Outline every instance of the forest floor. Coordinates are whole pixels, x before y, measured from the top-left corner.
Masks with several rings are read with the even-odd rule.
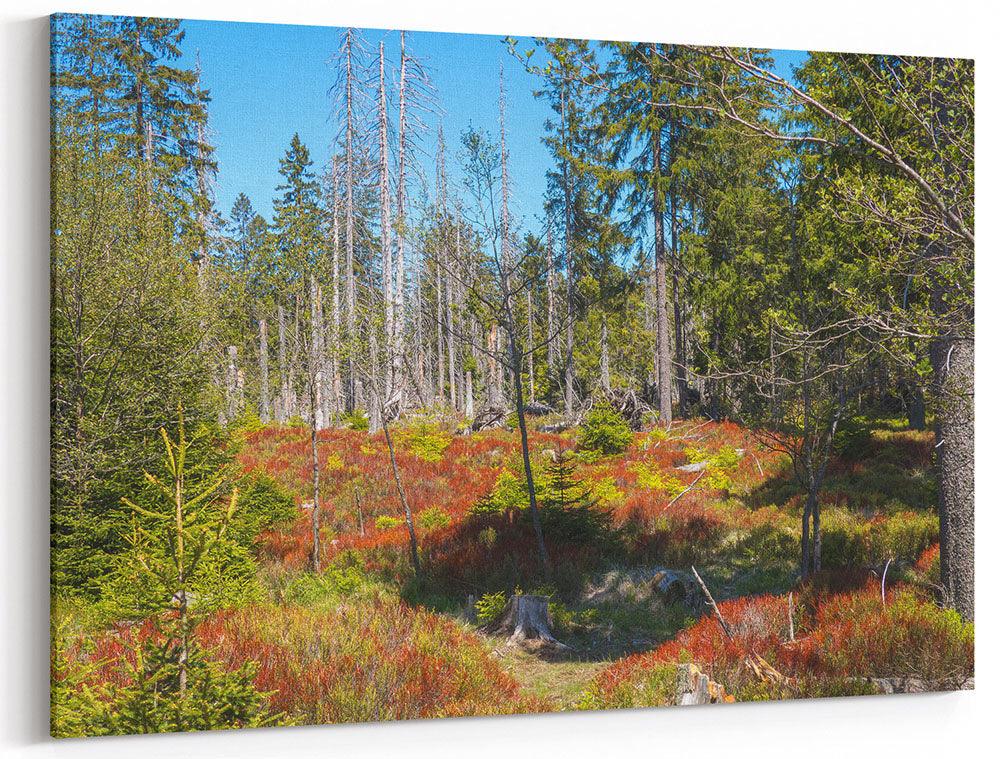
[[[677,663],[691,660],[706,668],[737,700],[873,692],[872,678],[905,674],[945,687],[959,687],[972,673],[972,631],[932,603],[938,560],[931,434],[887,426],[840,440],[821,498],[824,518],[824,573],[804,586],[797,579],[801,491],[790,476],[787,459],[735,424],[693,421],[633,435],[621,454],[592,453],[581,448],[579,429],[556,434],[532,431],[531,448],[543,510],[545,537],[555,570],[547,581],[538,562],[515,433],[502,430],[463,435],[426,420],[396,428],[398,465],[414,518],[421,560],[419,581],[410,567],[408,533],[392,479],[388,451],[380,437],[349,429],[323,430],[319,436],[322,572],[308,572],[312,535],[312,459],[308,429],[269,427],[240,432],[237,459],[248,476],[267,479],[292,495],[297,517],[264,530],[254,541],[262,596],[251,608],[216,612],[198,631],[233,668],[248,660],[258,663],[257,686],[271,695],[272,707],[298,722],[333,722],[459,714],[490,714],[674,703]],[[517,592],[548,596],[553,634],[570,650],[546,658],[478,631]],[[697,591],[666,599],[652,590],[658,569],[686,573],[697,567],[735,633],[727,640]],[[92,662],[115,633],[70,622],[65,635],[91,637]],[[748,679],[746,660],[762,656],[783,674],[771,682]],[[892,555],[885,600],[872,580]]]

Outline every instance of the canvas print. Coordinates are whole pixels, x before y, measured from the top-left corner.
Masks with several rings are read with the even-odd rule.
[[[974,118],[973,61],[943,58],[62,14],[51,20],[51,730],[67,737],[869,695],[972,688],[974,675]]]

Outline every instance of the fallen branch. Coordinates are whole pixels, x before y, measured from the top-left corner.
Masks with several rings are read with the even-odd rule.
[[[744,657],[744,662],[753,673],[761,680],[771,681],[784,685],[789,684],[789,679],[777,670],[755,651]],[[692,572],[713,611],[715,616],[728,639],[734,640],[734,634],[722,615],[714,598],[695,568],[691,566]]]
[[[671,506],[683,496],[692,489],[693,489],[700,479],[707,473],[707,469],[702,471],[689,486],[682,491],[669,502],[665,508],[669,508]]]
[[[713,611],[725,634],[730,640],[734,639],[731,629],[723,617],[712,595],[704,582],[693,565],[691,568],[695,578]]]

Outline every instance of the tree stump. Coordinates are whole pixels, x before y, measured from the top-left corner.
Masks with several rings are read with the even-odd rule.
[[[569,647],[557,640],[551,630],[552,624],[548,597],[534,595],[515,595],[509,600],[502,613],[494,620],[481,628],[484,633],[495,635],[506,635],[508,645],[517,645],[541,652],[558,653],[568,651]]]

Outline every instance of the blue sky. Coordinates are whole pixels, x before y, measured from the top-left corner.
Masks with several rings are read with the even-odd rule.
[[[296,131],[309,149],[318,168],[327,162],[338,126],[332,115],[330,88],[336,77],[330,61],[342,32],[341,28],[228,22],[185,21],[184,62],[193,66],[195,54],[200,56],[203,86],[211,91],[210,122],[219,168],[215,191],[219,210],[227,217],[237,193],[246,192],[258,212],[270,219],[275,186],[279,183],[278,162]],[[458,179],[455,151],[461,134],[470,124],[497,133],[497,82],[501,60],[505,70],[511,180],[515,189],[515,212],[522,214],[528,228],[537,228],[534,218],[541,216],[546,172],[552,158],[540,141],[550,105],[532,95],[539,82],[508,54],[502,36],[416,32],[407,33],[408,50],[423,60],[436,89],[440,116],[426,118],[431,128],[423,141],[429,155],[421,160],[431,172],[438,123],[443,123],[452,184]],[[363,29],[362,35],[375,49],[380,41],[386,42],[387,68],[395,69],[399,54],[399,32]],[[804,52],[774,51],[776,70],[785,76],[806,57]]]

